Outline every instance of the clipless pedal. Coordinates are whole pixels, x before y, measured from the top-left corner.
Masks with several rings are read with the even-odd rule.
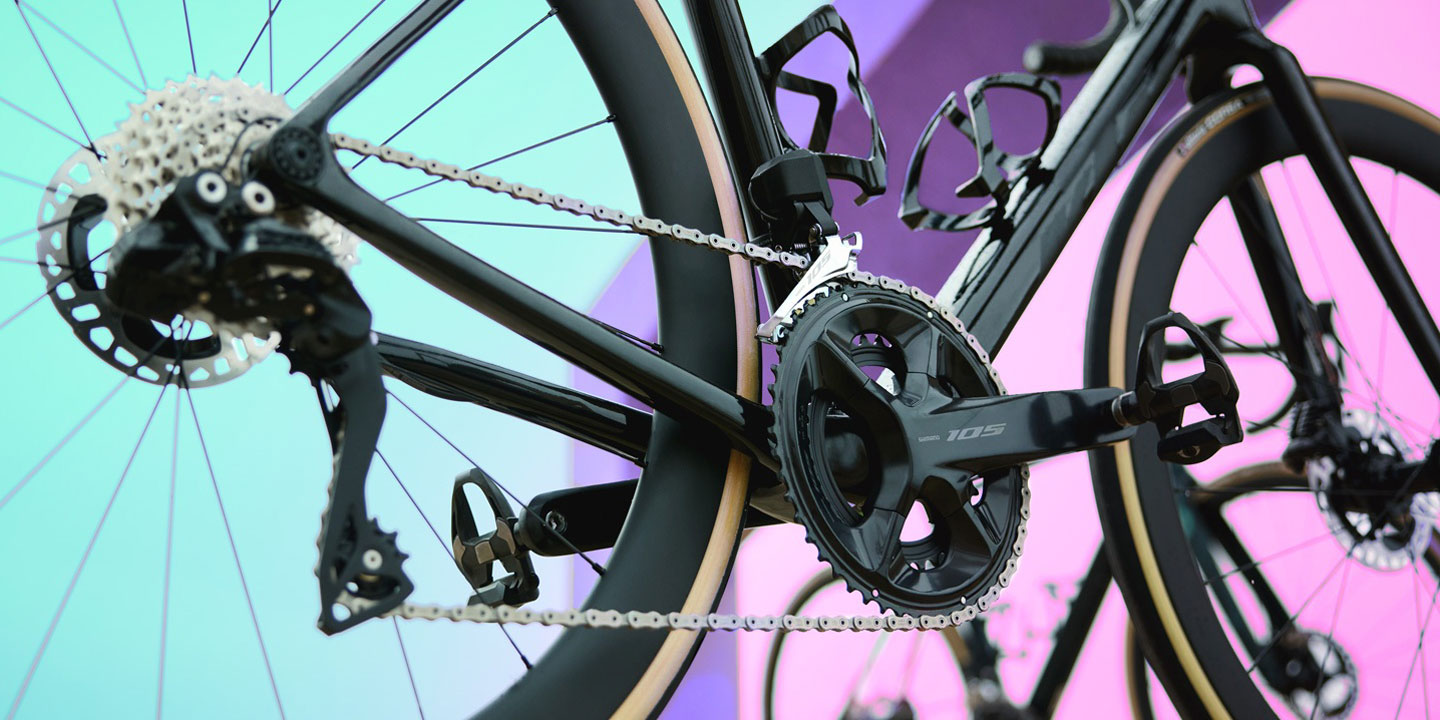
[[[1147,323],[1142,334],[1139,351],[1134,389],[1115,398],[1111,407],[1116,421],[1128,427],[1153,422],[1162,437],[1156,450],[1161,460],[1183,464],[1199,463],[1213,456],[1221,447],[1239,442],[1244,436],[1236,407],[1239,393],[1233,375],[1219,350],[1210,338],[1181,313],[1172,312]],[[1204,366],[1200,372],[1168,382],[1163,381],[1161,372],[1167,349],[1165,330],[1170,327],[1185,332]],[[1185,409],[1197,405],[1211,415],[1197,422],[1184,424]]]

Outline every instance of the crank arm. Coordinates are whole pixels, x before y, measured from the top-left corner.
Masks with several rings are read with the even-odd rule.
[[[917,453],[929,456],[930,462],[977,473],[1120,442],[1134,435],[1137,428],[1120,424],[1112,412],[1112,405],[1123,392],[1114,388],[1093,388],[958,400],[939,408],[925,419],[910,425],[911,442]],[[930,466],[923,461],[916,466]]]

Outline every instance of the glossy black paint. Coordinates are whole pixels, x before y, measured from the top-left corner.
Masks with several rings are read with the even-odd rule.
[[[531,511],[519,516],[516,538],[522,547],[543,556],[562,556],[614,547],[632,503],[638,480],[622,481],[557,489],[536,495],[529,504]],[[759,512],[751,511],[746,513],[745,528],[751,528],[777,524],[781,521]],[[556,523],[553,529],[546,522]]]
[[[686,0],[685,7],[699,52],[698,63],[703,69],[713,99],[711,109],[718,123],[733,176],[738,179],[750,179],[760,166],[784,153],[783,130],[774,114],[758,71],[755,57],[738,3],[733,0]],[[763,267],[759,273],[769,307],[773,310],[794,287],[796,278],[786,269]],[[744,208],[749,235],[753,238],[766,234],[771,230],[760,215],[748,206]],[[740,187],[742,197],[747,195],[747,187]],[[794,235],[792,230],[779,235]]]
[[[382,372],[429,394],[450,400],[469,402],[517,417],[561,433],[642,465],[651,431],[651,415],[622,404],[602,399],[437,347],[380,333],[376,345]]]
[[[284,190],[286,198],[314,207],[336,219],[385,254],[438,289],[657,409],[704,423],[728,437],[733,444],[772,467],[766,435],[769,417],[765,408],[712,385],[468,253],[361,189],[322,143],[306,149],[297,133],[290,145],[269,144],[257,157],[262,176]],[[331,84],[353,75],[356,82],[371,82],[384,68],[356,68],[375,55],[375,62],[387,66],[414,40],[413,29],[439,17],[415,18],[427,8],[439,14],[450,7],[439,0],[431,0],[384,36],[376,48],[396,46],[390,53],[372,49]],[[277,138],[291,127],[318,137],[321,133],[299,122],[324,123],[335,110],[322,102],[331,95],[323,92],[276,133]],[[320,165],[317,171],[294,172],[294,157],[278,154],[287,150],[316,154]],[[362,88],[354,88],[341,99],[351,98]]]
[[[997,228],[980,234],[966,257],[967,275],[957,297],[956,313],[994,357],[1104,182],[1159,100],[1177,70],[1194,49],[1194,38],[1218,36],[1217,27],[1233,32],[1251,25],[1251,14],[1243,0],[1153,0],[1137,11],[1134,22],[1119,34],[1109,52],[1062,117],[1052,142],[1043,150],[1034,171],[1016,180]]]

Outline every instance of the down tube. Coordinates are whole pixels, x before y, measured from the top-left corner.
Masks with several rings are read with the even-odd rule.
[[[1166,89],[1189,48],[1191,38],[1202,25],[1214,22],[1248,26],[1248,19],[1237,17],[1233,11],[1244,6],[1231,0],[1153,0],[1141,14],[1137,23],[1122,33],[1060,121],[1056,136],[1040,157],[1039,169],[1017,181],[999,227],[985,231],[976,241],[942,295],[953,293],[956,313],[992,356],[996,355],[1044,277],[1049,272],[1074,229]]]

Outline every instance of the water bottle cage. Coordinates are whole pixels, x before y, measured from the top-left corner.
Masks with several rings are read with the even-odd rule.
[[[955,92],[947,96],[930,120],[916,144],[907,172],[901,200],[900,218],[911,228],[950,231],[963,231],[993,226],[1001,216],[999,210],[1008,199],[1015,180],[1025,175],[1035,175],[1039,172],[1038,159],[1055,135],[1060,117],[1059,85],[1052,79],[1021,73],[1005,73],[980,78],[968,84],[964,91],[968,115],[960,109]],[[926,153],[942,118],[974,144],[979,159],[976,175],[955,189],[955,196],[961,198],[991,197],[991,202],[969,213],[955,214],[927,207],[919,200],[919,184]],[[990,117],[984,95],[987,90],[995,87],[1016,89],[1036,95],[1045,102],[1047,124],[1043,139],[1032,153],[1017,155],[999,149],[994,142]]]
[[[756,59],[757,71],[770,96],[772,112],[778,120],[776,97],[777,88],[815,97],[819,104],[807,149],[817,155],[827,177],[851,182],[861,190],[854,203],[861,205],[886,191],[886,152],[885,143],[871,99],[860,77],[858,53],[852,35],[837,10],[830,4],[817,9],[778,40]],[[868,159],[826,151],[838,104],[837,90],[830,84],[785,71],[783,67],[809,44],[827,32],[839,39],[850,52],[850,64],[847,76],[848,85],[869,120],[871,132],[870,153]],[[790,151],[802,149],[782,127],[782,142]]]

